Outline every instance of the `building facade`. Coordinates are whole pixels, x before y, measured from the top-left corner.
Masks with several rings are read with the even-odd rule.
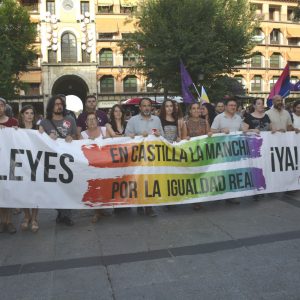
[[[16,101],[21,106],[23,102],[37,102],[43,106],[51,94],[62,93],[68,95],[75,95],[83,100],[87,94],[97,95],[100,107],[110,106],[114,103],[136,93],[146,93],[148,89],[146,80],[143,76],[134,73],[135,57],[123,52],[119,45],[122,38],[136,30],[136,24],[132,14],[139,9],[139,4],[142,0],[20,0],[21,5],[28,9],[32,22],[36,24],[38,34],[35,45],[38,55],[35,62],[30,68],[29,72],[22,74],[21,80],[28,84],[28,89],[21,92],[22,97]],[[293,10],[298,4],[298,0],[250,0],[256,11],[256,18],[261,22],[253,39],[257,44],[253,50],[252,58],[244,62],[242,66],[237,66],[234,76],[244,85],[249,95],[266,97],[288,61],[291,69],[291,81],[295,83],[300,79],[300,24],[293,21]]]
[[[243,65],[237,67],[236,71],[234,76],[244,85],[249,95],[254,96],[260,96],[265,98],[269,95],[270,91],[282,72],[286,64],[289,63],[290,69],[291,82],[295,83],[300,80],[300,23],[293,22],[294,14],[294,10],[298,4],[298,0],[270,0],[251,0],[251,5],[253,5],[256,13],[256,19],[260,22],[253,39],[257,44],[252,51],[253,55],[250,59],[245,61]],[[297,93],[292,93],[290,97],[300,97]]]

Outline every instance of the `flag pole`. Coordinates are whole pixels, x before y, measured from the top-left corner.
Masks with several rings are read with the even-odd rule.
[[[201,99],[201,95],[199,93],[198,89],[197,89],[195,84],[193,83],[192,83],[196,91],[199,98],[200,99]]]

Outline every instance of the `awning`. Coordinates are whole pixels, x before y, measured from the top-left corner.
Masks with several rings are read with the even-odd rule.
[[[136,0],[120,0],[120,5],[123,7],[131,7],[138,6],[138,2],[140,1]]]
[[[41,81],[41,72],[25,72],[27,73],[22,73],[20,77],[20,80],[24,82],[33,83],[40,83]]]
[[[288,61],[295,61],[300,62],[300,52],[289,52],[288,55]]]
[[[97,20],[96,25],[96,29],[97,33],[115,33],[119,31],[118,28],[118,23],[116,19],[99,19],[101,20]]]
[[[300,36],[300,25],[299,27],[287,28],[287,37],[290,38],[299,38]]]
[[[113,0],[102,0],[98,1],[98,6],[112,6],[114,4]]]
[[[133,20],[129,21],[127,20],[121,21],[123,20],[119,20],[120,30],[120,32],[127,33],[135,32],[137,30],[136,23],[137,25],[137,21]]]

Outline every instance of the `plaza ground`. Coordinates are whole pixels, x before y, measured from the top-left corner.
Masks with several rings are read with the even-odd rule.
[[[193,211],[191,205],[177,206],[166,212],[162,207],[157,209],[159,216],[155,218],[137,215],[135,209],[104,217],[96,224],[91,223],[92,211],[74,211],[75,226],[71,227],[55,224],[56,210],[41,210],[39,215],[40,231],[36,234],[18,231],[15,235],[0,234],[0,300],[13,299],[50,299],[85,299],[173,299],[300,299],[300,192],[291,194],[282,193],[269,195],[256,202],[250,197],[242,199],[241,205],[229,204],[224,201],[205,203],[200,211]],[[19,228],[22,215],[15,215],[14,220]]]

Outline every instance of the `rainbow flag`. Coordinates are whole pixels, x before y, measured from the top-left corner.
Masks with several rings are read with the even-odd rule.
[[[267,102],[267,106],[270,107],[272,106],[272,100],[275,95],[281,95],[283,98],[289,95],[290,93],[291,86],[290,83],[290,76],[289,65],[287,64],[284,69],[282,73],[277,81],[273,87],[268,97]]]

